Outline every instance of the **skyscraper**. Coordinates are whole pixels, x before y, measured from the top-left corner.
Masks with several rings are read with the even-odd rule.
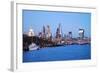
[[[72,37],[72,32],[69,32],[68,35],[71,40]]]
[[[84,38],[84,29],[79,29],[79,38],[82,39]]]
[[[61,38],[62,33],[61,30],[61,25],[60,23],[56,31],[56,38]]]
[[[43,26],[43,30],[42,34],[43,38],[46,38],[46,31],[45,26]]]
[[[46,34],[46,38],[49,38],[47,39],[51,38],[51,32],[50,27],[51,26],[47,25]]]

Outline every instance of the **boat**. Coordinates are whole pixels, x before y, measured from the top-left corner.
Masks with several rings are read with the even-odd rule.
[[[29,50],[38,50],[39,49],[39,45],[38,47],[35,43],[33,43],[29,45]]]

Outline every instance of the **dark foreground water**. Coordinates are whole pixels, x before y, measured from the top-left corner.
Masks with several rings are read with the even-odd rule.
[[[84,45],[68,45],[64,46],[54,47],[42,48],[39,50],[35,50],[31,51],[23,52],[23,62],[36,62],[51,61],[59,61],[63,60],[61,61],[66,60],[82,60],[91,59],[91,46],[88,44]]]

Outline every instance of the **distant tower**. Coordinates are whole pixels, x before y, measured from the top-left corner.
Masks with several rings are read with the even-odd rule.
[[[68,35],[71,40],[72,37],[72,32],[69,32]]]
[[[33,31],[32,27],[29,29],[28,36],[33,37],[31,36],[35,36],[34,29]]]
[[[49,38],[51,37],[51,32],[50,27],[51,26],[47,25],[46,33],[46,37]]]
[[[62,28],[60,22],[59,25],[59,33],[62,37]]]
[[[43,27],[43,33],[42,34],[44,39],[46,36],[46,30],[44,25]]]
[[[43,26],[43,32],[45,35],[45,26]]]
[[[60,23],[56,31],[56,38],[60,38],[62,34],[61,29],[61,25]]]
[[[79,29],[79,38],[82,39],[84,38],[84,29]]]

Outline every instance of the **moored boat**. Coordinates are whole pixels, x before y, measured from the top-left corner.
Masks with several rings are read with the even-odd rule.
[[[29,50],[38,50],[39,49],[39,45],[38,47],[35,43],[33,43],[29,45]]]

